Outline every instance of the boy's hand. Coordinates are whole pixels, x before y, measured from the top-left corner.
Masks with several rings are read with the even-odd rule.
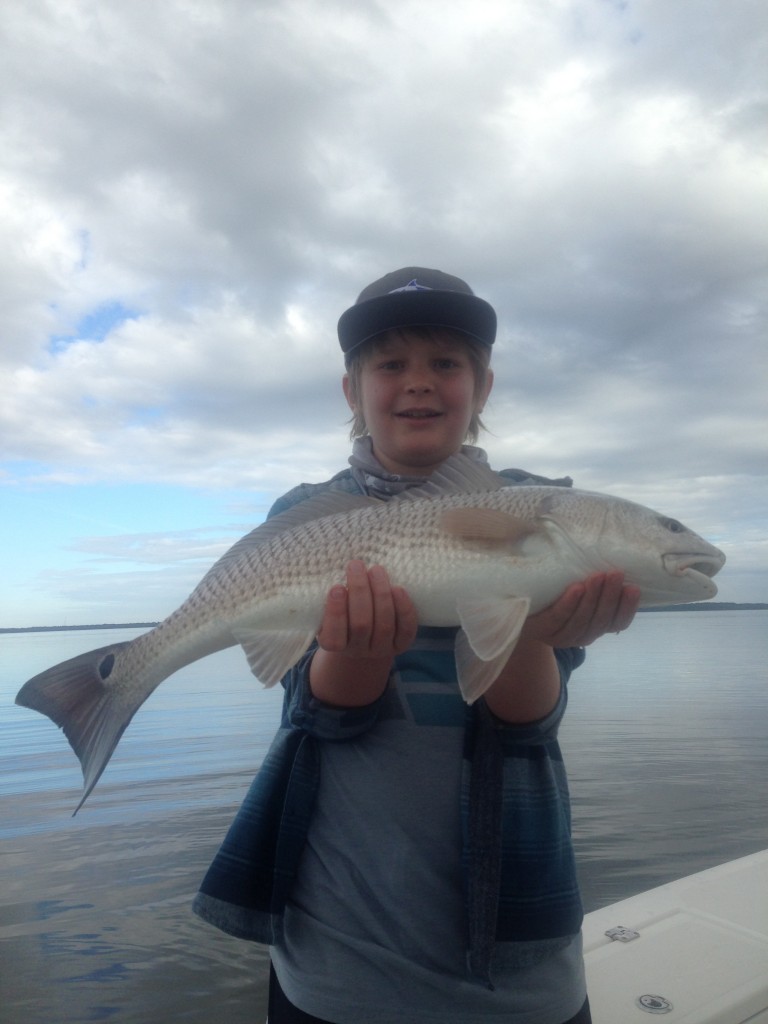
[[[332,588],[327,598],[323,618],[317,636],[319,648],[314,654],[310,668],[310,685],[314,696],[324,703],[339,707],[357,707],[372,703],[383,693],[388,680],[393,658],[408,649],[415,640],[418,625],[416,609],[403,587],[393,587],[384,568],[376,565],[368,569],[362,561],[354,560],[347,567],[347,586],[338,585]]]
[[[391,586],[386,570],[381,566],[374,566],[367,570],[364,562],[356,560],[349,563],[347,570],[347,586],[336,586],[332,588],[327,599],[323,618],[317,639],[321,649],[355,658],[391,658],[409,648],[415,639],[418,625],[416,611],[404,587]]]
[[[528,618],[521,634],[523,638],[537,640],[553,647],[587,646],[606,633],[624,631],[631,623],[639,605],[640,593],[639,587],[624,584],[624,574],[619,571],[592,574],[585,581],[570,585],[560,598],[547,608]]]

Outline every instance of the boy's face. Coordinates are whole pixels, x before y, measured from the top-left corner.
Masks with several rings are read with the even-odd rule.
[[[352,411],[362,410],[373,445],[373,451],[385,469],[397,474],[429,474],[447,458],[458,451],[464,440],[473,414],[482,410],[493,383],[490,369],[480,394],[468,345],[454,339],[411,337],[406,339],[393,333],[375,341],[361,359],[358,394],[353,394],[348,375],[343,380],[344,391]]]

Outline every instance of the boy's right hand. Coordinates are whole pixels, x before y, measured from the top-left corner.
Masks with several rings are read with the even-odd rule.
[[[416,609],[404,588],[392,585],[383,566],[366,567],[362,561],[352,560],[347,567],[347,586],[334,586],[329,593],[317,638],[319,646],[310,669],[310,683],[314,696],[326,703],[342,706],[360,706],[371,703],[381,695],[386,684],[394,657],[408,649],[415,640],[418,625]]]

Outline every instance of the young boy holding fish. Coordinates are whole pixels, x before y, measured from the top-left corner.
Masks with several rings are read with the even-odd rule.
[[[567,784],[557,739],[569,673],[583,661],[583,646],[630,625],[639,601],[638,588],[625,586],[621,572],[599,573],[569,587],[551,606],[525,620],[517,644],[493,682],[472,705],[463,703],[456,684],[453,628],[419,627],[412,598],[382,567],[352,560],[345,582],[330,589],[316,643],[286,676],[283,722],[267,758],[203,885],[195,906],[200,915],[233,934],[271,944],[269,1024],[399,1024],[404,1021],[450,1024],[589,1024],[580,940],[581,909],[571,844]],[[493,380],[489,362],[496,329],[496,313],[462,281],[438,271],[409,267],[390,274],[366,288],[338,324],[347,369],[342,387],[353,414],[354,447],[349,468],[322,485],[301,485],[276,503],[272,515],[325,495],[361,493],[388,500],[426,485],[461,488],[462,464],[485,463],[485,454],[473,445]],[[569,484],[512,470],[502,473],[505,485]],[[484,524],[478,522],[475,543],[483,543]]]

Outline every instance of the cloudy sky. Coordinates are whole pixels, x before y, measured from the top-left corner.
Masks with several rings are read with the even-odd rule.
[[[722,600],[768,600],[766,365],[768,29],[763,0],[476,0],[466,5],[434,0],[20,0],[0,8],[0,520],[3,573],[0,626],[155,620],[176,607],[215,557],[262,518],[274,498],[300,480],[322,480],[344,466],[349,446],[334,325],[365,284],[399,265],[435,266],[466,278],[499,312],[495,391],[483,443],[496,467],[519,466],[643,502],[683,520],[727,551],[729,563],[719,579]]]

